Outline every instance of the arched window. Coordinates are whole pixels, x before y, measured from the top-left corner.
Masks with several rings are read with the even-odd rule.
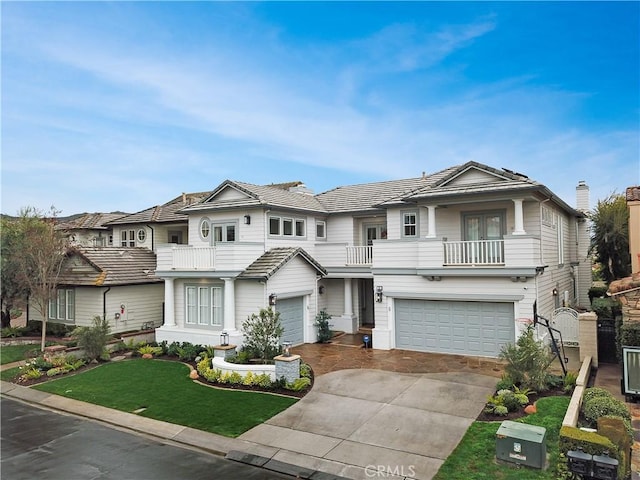
[[[210,223],[209,219],[205,217],[201,220],[199,229],[201,238],[205,240],[209,238],[210,230]]]

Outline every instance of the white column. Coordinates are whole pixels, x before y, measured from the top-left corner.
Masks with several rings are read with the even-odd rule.
[[[164,327],[175,327],[176,325],[175,321],[174,292],[174,278],[165,278],[164,300],[165,306],[165,310]]]
[[[429,238],[435,238],[436,236],[436,225],[435,210],[435,206],[427,206],[428,214],[428,232],[426,237]]]
[[[352,280],[349,278],[344,278],[344,316],[349,317],[353,316],[352,288]]]
[[[231,278],[223,278],[224,282],[224,313],[223,328],[227,333],[236,331],[235,318],[235,279]]]
[[[513,199],[515,210],[515,223],[514,228],[513,235],[523,235],[527,233],[524,229],[523,203],[523,199]]]

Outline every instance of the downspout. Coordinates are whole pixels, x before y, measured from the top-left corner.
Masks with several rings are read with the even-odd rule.
[[[146,223],[146,227],[148,227],[151,231],[151,249],[154,253],[155,251],[155,233],[154,229],[151,225],[147,224]]]
[[[103,317],[106,321],[106,313],[107,315],[106,308],[106,297],[107,293],[111,290],[111,287],[107,287],[107,288],[103,293]]]

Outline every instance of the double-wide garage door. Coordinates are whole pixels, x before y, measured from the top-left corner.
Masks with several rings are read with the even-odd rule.
[[[497,357],[503,345],[515,342],[514,312],[512,303],[448,301],[401,299],[395,299],[396,348],[419,351]]]
[[[294,345],[301,344],[304,340],[303,336],[304,312],[304,298],[301,296],[281,300],[277,299],[276,311],[280,313],[280,321],[284,331],[281,341],[290,341]]]

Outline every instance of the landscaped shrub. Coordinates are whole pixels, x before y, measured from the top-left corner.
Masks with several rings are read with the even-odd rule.
[[[316,316],[315,321],[315,325],[318,329],[318,343],[328,343],[332,336],[329,321],[332,317],[325,310],[321,310]]]
[[[596,298],[602,298],[606,297],[606,292],[608,291],[608,287],[606,286],[595,286],[588,289],[588,295],[590,303],[592,303],[595,297]]]
[[[590,455],[601,455],[607,453],[610,457],[618,459],[619,464],[624,467],[618,469],[618,478],[621,480],[626,477],[625,460],[623,452],[609,439],[597,433],[584,431],[574,427],[562,426],[560,430],[559,441],[560,452],[566,457],[566,453],[572,450],[574,451],[581,450]]]
[[[535,339],[535,328],[530,324],[514,344],[507,344],[501,349],[500,358],[506,361],[505,373],[513,380],[514,384],[534,389],[539,392],[548,389],[548,383],[547,371],[553,361],[554,356],[548,346]]]
[[[189,362],[194,360],[204,348],[202,345],[195,345],[188,342],[183,342],[177,349],[177,355],[180,360]]]
[[[588,402],[592,399],[598,397],[612,397],[612,394],[607,390],[603,388],[599,387],[591,387],[586,389],[583,395],[583,405]]]
[[[623,418],[631,419],[630,413],[625,404],[622,402],[612,397],[600,396],[599,397],[593,398],[586,402],[583,401],[582,411],[585,419],[587,421],[593,426],[595,426],[598,418],[608,415],[612,415],[619,416]]]
[[[293,391],[300,391],[310,386],[311,382],[310,378],[305,377],[301,377],[297,379],[294,382],[286,384],[285,388],[286,388]]]
[[[311,366],[303,362],[301,362],[300,365],[300,377],[309,378],[311,378],[312,374],[312,371]]]
[[[25,329],[22,327],[5,327],[0,330],[0,337],[5,338],[15,338],[23,336],[25,333]]]
[[[568,371],[563,378],[563,390],[567,393],[572,393],[576,385],[578,374],[578,372]]]
[[[599,319],[614,319],[615,315],[618,311],[620,307],[618,301],[614,299],[609,297],[610,298],[594,298],[591,305],[592,310],[594,311]]]
[[[281,352],[280,341],[284,330],[280,322],[280,314],[270,307],[267,309],[261,309],[259,314],[253,314],[243,322],[242,327],[245,337],[245,349],[255,353],[257,358],[261,358],[265,364]]]
[[[514,385],[513,381],[508,375],[503,373],[501,380],[498,381],[496,385],[496,391],[507,389],[512,389]]]
[[[273,382],[268,374],[264,373],[256,376],[255,384],[263,388],[270,388],[273,386]]]
[[[73,330],[72,335],[77,338],[78,346],[84,350],[86,358],[90,361],[94,361],[101,358],[106,349],[106,345],[109,338],[110,327],[108,321],[104,318],[97,316],[93,319],[93,327],[79,327]]]
[[[162,354],[163,349],[159,346],[144,345],[140,347],[137,350],[140,355],[150,355],[154,356]]]

